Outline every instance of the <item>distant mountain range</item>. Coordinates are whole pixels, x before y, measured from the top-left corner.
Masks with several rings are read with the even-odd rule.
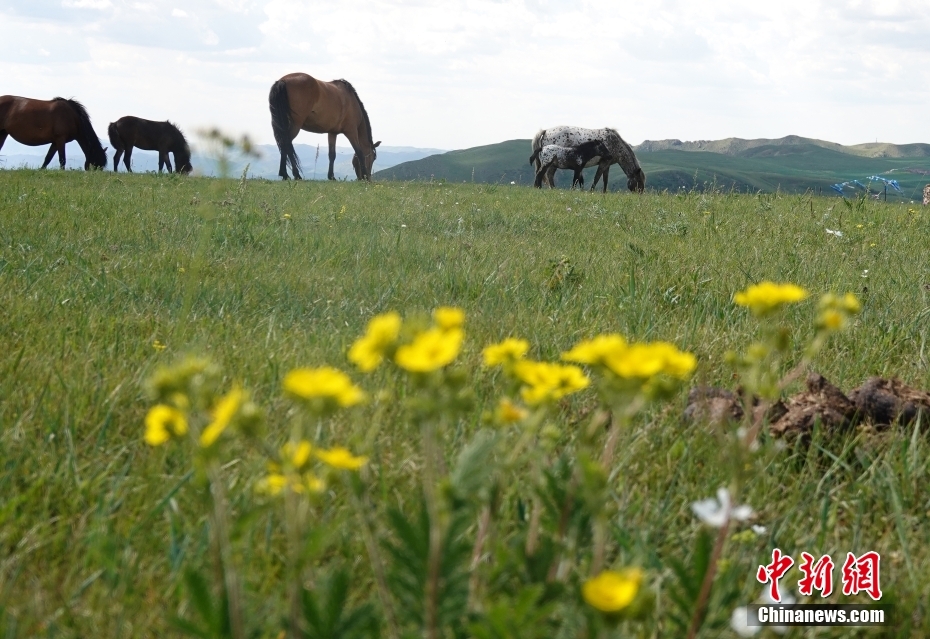
[[[727,190],[801,193],[810,190],[825,194],[838,194],[829,187],[834,184],[857,180],[868,187],[870,177],[877,175],[899,183],[902,191],[889,188],[889,199],[919,200],[921,190],[930,180],[930,144],[904,144],[871,143],[849,146],[797,136],[788,136],[783,138],[747,140],[736,138],[714,141],[683,142],[679,140],[646,141],[633,148],[647,176],[647,188],[658,190],[705,189],[712,185]],[[396,165],[374,172],[374,179],[468,181],[531,185],[534,176],[528,161],[531,150],[530,140],[522,139],[446,153]],[[619,167],[613,166],[610,173],[610,190],[624,190],[626,179]],[[570,184],[570,173],[560,171],[556,181],[561,187]],[[874,180],[871,185],[873,192],[883,190],[884,184]],[[592,180],[594,171],[593,167],[585,172],[586,180]],[[858,187],[846,189],[846,195],[853,195]]]
[[[647,175],[647,188],[657,190],[705,189],[712,185],[725,190],[802,193],[810,190],[827,195],[835,194],[830,185],[857,180],[865,186],[874,175],[898,181],[901,192],[889,188],[888,199],[919,200],[923,186],[930,181],[930,144],[906,144],[870,143],[847,146],[796,135],[778,139],[670,140],[646,141],[633,148]],[[377,180],[425,180],[532,185],[534,173],[527,161],[531,152],[530,139],[518,139],[456,151],[409,147],[379,147],[374,176]],[[239,177],[247,164],[249,178],[278,179],[280,156],[275,145],[260,145],[261,159],[233,159],[229,173]],[[48,147],[25,147],[8,139],[0,153],[0,168],[35,167],[40,164]],[[315,145],[295,144],[306,179],[325,179],[328,165],[328,147]],[[338,147],[334,171],[338,179],[354,179],[351,148]],[[132,162],[136,171],[157,171],[156,153],[135,150]],[[204,175],[217,175],[216,163],[212,158],[194,155],[195,170]],[[68,144],[68,168],[82,168],[84,159],[76,142]],[[609,190],[625,190],[625,177],[619,167],[611,167]],[[559,171],[556,179],[559,186],[569,186],[569,172]],[[880,182],[872,181],[872,192],[884,189]],[[593,177],[593,167],[584,173],[589,185]],[[844,193],[852,196],[859,187],[849,187]]]
[[[280,179],[278,175],[280,155],[276,145],[257,145],[261,158],[234,158],[230,165],[230,172],[236,176],[240,176],[245,166],[249,165],[248,178]],[[0,168],[40,167],[49,146],[32,147],[24,146],[8,138],[0,152]],[[328,147],[324,144],[319,147],[319,157],[317,157],[317,147],[303,144],[294,144],[301,162],[303,176],[308,179],[326,179],[328,167]],[[400,163],[412,161],[446,151],[440,149],[408,147],[404,146],[390,147],[381,146],[377,151],[377,167],[390,167]],[[356,179],[351,163],[353,152],[351,148],[337,147],[337,156],[334,165],[334,175],[339,179]],[[157,153],[135,149],[132,155],[133,170],[138,172],[157,171],[158,165]],[[72,142],[66,146],[66,164],[68,168],[83,169],[84,157],[77,142]],[[196,171],[204,175],[217,175],[217,162],[212,158],[194,154],[192,163]],[[113,150],[108,150],[109,168],[112,168]],[[57,155],[50,167],[58,169]],[[125,170],[121,161],[120,172]]]

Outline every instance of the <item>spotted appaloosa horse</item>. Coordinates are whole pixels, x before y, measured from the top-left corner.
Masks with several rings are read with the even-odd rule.
[[[595,188],[599,179],[603,179],[603,189],[606,193],[609,168],[612,163],[618,163],[628,178],[627,185],[630,191],[643,193],[645,186],[645,175],[630,145],[624,141],[617,131],[611,128],[592,129],[570,126],[560,126],[541,130],[533,137],[532,148],[534,152],[549,144],[570,147],[576,146],[592,140],[602,141],[610,152],[610,161],[591,159],[587,166],[599,165],[591,189]]]
[[[924,187],[923,194],[923,205],[925,206],[930,205],[930,183]]]
[[[555,169],[572,169],[574,173],[572,184],[573,189],[576,183],[583,189],[584,183],[582,172],[589,162],[600,163],[611,161],[610,153],[605,144],[599,140],[591,140],[575,147],[566,147],[555,145],[547,145],[535,151],[528,160],[530,164],[538,163],[539,167],[536,172],[534,187],[540,188],[544,175],[548,184],[552,189]]]

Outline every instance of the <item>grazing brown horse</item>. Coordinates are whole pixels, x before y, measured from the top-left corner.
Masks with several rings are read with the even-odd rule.
[[[8,135],[21,144],[32,146],[51,145],[41,168],[46,168],[57,151],[61,168],[66,168],[65,144],[77,140],[85,156],[85,169],[92,167],[103,169],[107,166],[106,149],[101,146],[84,106],[76,100],[57,97],[52,100],[42,100],[6,95],[0,97],[0,149]]]
[[[341,79],[330,82],[320,81],[304,73],[292,73],[284,76],[273,84],[269,96],[273,132],[281,155],[279,175],[288,180],[287,165],[289,161],[295,179],[301,179],[299,171],[300,163],[293,145],[293,140],[301,130],[317,133],[327,133],[329,145],[329,164],[328,179],[335,179],[333,168],[336,156],[336,137],[341,133],[347,137],[355,152],[353,163],[358,179],[370,179],[372,167],[380,141],[374,142],[368,115],[356,91],[348,81]]]
[[[134,146],[144,150],[158,151],[159,156],[158,167],[159,173],[166,166],[169,173],[173,171],[168,153],[174,153],[176,170],[181,173],[188,173],[192,171],[190,148],[183,134],[175,125],[168,121],[160,122],[148,120],[132,116],[125,116],[108,126],[108,133],[110,141],[116,151],[113,161],[114,171],[118,171],[118,164],[121,156],[125,152],[124,163],[127,171],[131,172],[131,156]]]

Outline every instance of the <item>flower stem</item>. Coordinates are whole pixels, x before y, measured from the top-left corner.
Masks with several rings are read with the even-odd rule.
[[[720,527],[711,556],[708,567],[703,580],[687,636],[688,639],[695,639],[704,619],[704,614],[710,595],[719,560],[727,535],[729,527],[729,520]]]
[[[439,599],[439,589],[442,543],[442,532],[439,517],[439,507],[437,491],[437,450],[434,429],[431,423],[424,421],[422,429],[424,456],[423,488],[429,522],[429,531],[427,565],[427,577],[425,591],[424,622],[424,635],[426,639],[438,639],[440,630],[438,617]]]
[[[241,594],[238,576],[233,564],[228,532],[228,517],[226,509],[226,498],[224,486],[216,462],[210,462],[207,468],[213,504],[213,536],[220,560],[228,604],[230,626],[233,639],[245,639],[242,609]]]

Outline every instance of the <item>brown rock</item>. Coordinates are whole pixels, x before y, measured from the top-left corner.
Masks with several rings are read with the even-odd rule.
[[[930,415],[930,394],[910,387],[897,378],[887,379],[872,376],[850,393],[850,397],[863,418],[867,419],[876,425],[908,424],[915,420],[921,411],[926,415]]]
[[[856,414],[856,405],[837,388],[819,374],[811,373],[806,380],[807,390],[789,398],[786,403],[786,412],[771,423],[770,432],[777,437],[809,436],[817,422],[828,430],[842,430],[851,426]]]

